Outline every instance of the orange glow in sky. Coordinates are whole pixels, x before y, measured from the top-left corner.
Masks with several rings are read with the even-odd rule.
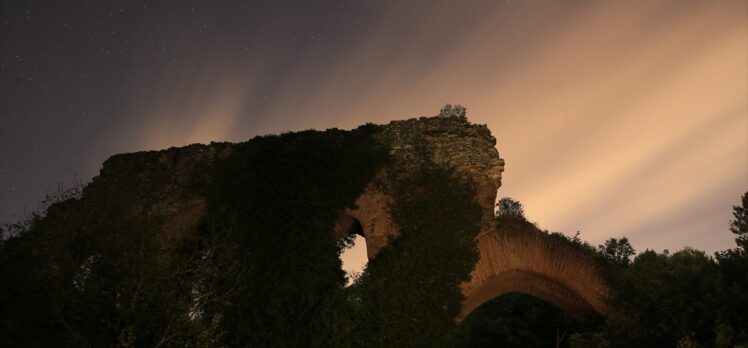
[[[392,120],[435,114],[446,103],[466,105],[470,121],[487,124],[498,141],[497,148],[507,165],[499,197],[510,196],[521,201],[530,220],[549,230],[571,234],[581,230],[581,237],[597,245],[609,237],[629,236],[636,248],[677,249],[688,245],[712,252],[734,246],[728,227],[732,206],[748,188],[748,19],[746,1],[488,1],[462,2],[438,0],[376,3],[363,19],[343,17],[335,20],[366,22],[360,34],[321,31],[305,34],[302,46],[298,32],[287,28],[298,21],[278,18],[255,31],[261,44],[247,55],[247,48],[215,32],[231,30],[212,23],[204,27],[211,40],[196,36],[171,39],[167,52],[181,58],[178,65],[153,66],[132,71],[132,79],[120,84],[128,113],[134,121],[115,123],[116,133],[102,132],[96,143],[103,145],[86,170],[93,175],[107,155],[214,141],[243,141],[257,135],[309,129],[352,128],[367,122],[386,123]],[[164,75],[169,82],[145,89],[138,82]],[[208,43],[196,50],[192,41]]]

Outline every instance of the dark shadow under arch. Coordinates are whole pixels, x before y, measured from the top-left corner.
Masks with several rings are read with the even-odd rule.
[[[460,320],[464,319],[472,312],[483,304],[494,299],[510,293],[518,293],[531,296],[549,303],[559,308],[581,323],[596,314],[595,309],[588,304],[579,294],[560,283],[542,274],[518,270],[514,270],[490,277],[478,287],[472,290],[463,306],[463,310]]]
[[[349,214],[342,213],[338,218],[335,223],[334,230],[334,236],[333,236],[335,240],[340,240],[340,239],[350,235],[358,235],[366,238],[363,226],[360,221],[356,218]]]
[[[510,292],[494,298],[482,304],[468,315],[464,320],[459,323],[451,339],[451,346],[458,347],[512,347],[531,348],[568,346],[571,336],[595,325],[598,321],[581,322],[572,316],[565,310],[552,303],[534,296],[516,292]]]
[[[357,235],[365,238],[364,231],[363,227],[359,220],[354,218],[353,219],[350,224],[350,225],[345,233],[345,235]]]

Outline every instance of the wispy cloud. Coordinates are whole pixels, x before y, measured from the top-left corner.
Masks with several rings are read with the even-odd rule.
[[[130,113],[140,117],[124,124],[113,148],[132,150],[215,140],[243,140],[259,134],[311,128],[352,127],[362,123],[433,114],[446,102],[466,104],[472,121],[488,124],[498,139],[498,149],[507,162],[502,194],[524,201],[530,218],[546,228],[571,233],[581,229],[583,237],[597,243],[611,236],[629,235],[639,248],[675,249],[688,244],[712,250],[730,247],[733,240],[726,227],[732,205],[748,187],[748,92],[746,3],[742,1],[512,2],[478,2],[422,1],[418,2],[381,2],[365,10],[349,4],[330,12],[335,24],[302,33],[297,23],[307,20],[301,13],[257,24],[261,30],[246,32],[259,42],[248,56],[233,43],[232,28],[224,28],[216,43],[200,52],[185,38],[174,45],[189,62],[187,71],[165,71],[173,77],[167,85],[140,90],[137,80],[148,81],[158,70],[141,71],[125,97],[130,99]]]

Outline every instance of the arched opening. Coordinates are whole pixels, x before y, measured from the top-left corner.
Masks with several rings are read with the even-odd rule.
[[[514,292],[525,294],[541,299],[562,309],[579,321],[584,321],[588,318],[609,313],[608,299],[611,292],[606,269],[585,250],[572,241],[543,232],[528,222],[514,222],[508,219],[500,225],[495,225],[495,230],[479,235],[478,242],[480,258],[472,273],[470,282],[460,285],[465,299],[462,312],[458,320],[462,320],[482,304],[502,295]]]
[[[562,309],[549,302],[533,296],[517,292],[511,292],[492,299],[484,303],[477,308],[460,323],[457,329],[455,346],[460,347],[568,347],[570,337],[574,334],[584,330],[584,323],[580,323]]]
[[[487,278],[483,283],[466,294],[466,298],[463,308],[462,318],[466,317],[473,311],[483,304],[503,295],[514,293],[520,293],[534,297],[550,303],[566,312],[579,321],[584,321],[595,314],[595,310],[577,292],[547,276],[538,273],[519,270],[511,270]]]
[[[351,285],[364,271],[368,262],[366,240],[363,231],[363,227],[359,221],[352,217],[348,216],[339,227],[339,232],[341,247],[340,258],[342,265],[342,269],[345,273],[346,279],[345,287]]]

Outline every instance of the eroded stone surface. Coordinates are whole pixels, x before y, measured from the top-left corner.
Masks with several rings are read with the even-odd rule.
[[[485,125],[477,125],[469,123],[466,118],[454,116],[438,116],[390,122],[376,138],[390,146],[392,159],[391,164],[382,170],[366,188],[356,202],[357,209],[347,209],[342,216],[351,216],[357,219],[363,227],[367,245],[367,252],[370,259],[376,256],[381,249],[389,243],[389,239],[398,237],[399,232],[387,211],[390,201],[390,196],[385,178],[404,175],[428,163],[454,168],[459,174],[469,177],[476,185],[476,199],[484,209],[483,233],[490,230],[496,193],[501,184],[501,176],[504,169],[504,163],[495,147],[496,140]],[[342,231],[337,231],[338,236]]]
[[[128,194],[139,203],[131,205],[128,218],[136,219],[145,218],[149,221],[158,224],[156,239],[162,249],[167,250],[186,238],[193,238],[206,212],[207,205],[206,198],[193,188],[203,186],[211,181],[212,166],[220,159],[228,157],[232,150],[233,145],[229,143],[215,143],[208,145],[196,144],[178,148],[171,148],[164,150],[115,155],[106,160],[99,174],[84,192],[84,196],[90,192],[101,194]],[[110,197],[107,199],[121,199],[124,197]]]

